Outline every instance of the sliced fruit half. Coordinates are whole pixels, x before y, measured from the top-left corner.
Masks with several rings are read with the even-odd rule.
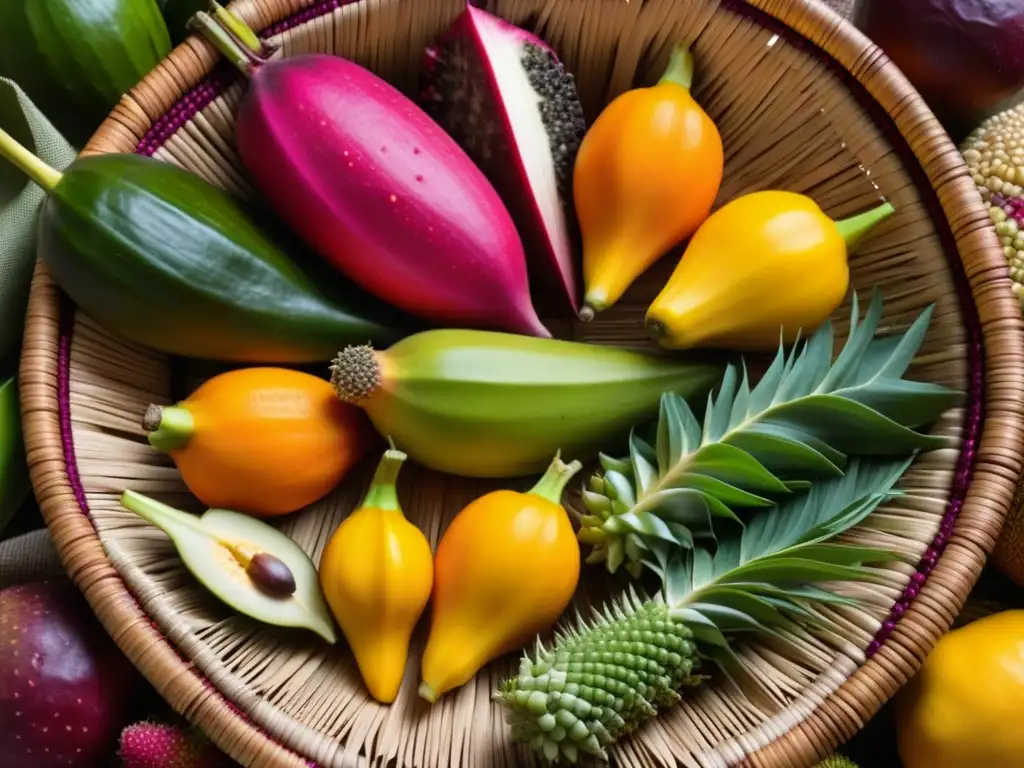
[[[468,6],[436,44],[427,50],[422,100],[425,110],[462,146],[495,187],[512,216],[526,247],[534,301],[546,310],[578,312],[579,305],[577,264],[571,198],[573,165],[585,131],[585,121],[572,74],[567,71],[549,45],[536,36],[476,7]]]
[[[239,513],[220,509],[211,509],[198,517],[127,489],[121,496],[120,503],[168,535],[189,571],[214,595],[237,611],[259,621],[278,626],[310,629],[331,644],[336,642],[336,632],[320,587],[316,568],[309,556],[288,536],[265,522]]]

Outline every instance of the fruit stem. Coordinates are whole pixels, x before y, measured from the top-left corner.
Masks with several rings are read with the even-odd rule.
[[[674,47],[665,71],[659,80],[659,84],[670,82],[689,90],[692,86],[694,71],[694,60],[688,45],[679,44]]]
[[[847,253],[852,252],[875,226],[896,212],[892,204],[887,201],[882,204],[861,214],[835,222],[838,230],[846,243]]]
[[[196,517],[133,491],[125,489],[120,498],[120,504],[151,524],[167,532],[166,522],[172,521],[208,536],[209,532],[204,528]]]
[[[421,682],[418,691],[421,698],[432,704],[436,702],[438,698],[438,695],[434,688],[425,682]]]
[[[234,39],[228,30],[221,26],[207,13],[200,11],[189,21],[188,28],[196,30],[209,42],[233,65],[245,76],[250,78],[254,70],[264,62],[252,52]]]
[[[554,458],[545,473],[528,493],[548,500],[556,504],[561,504],[561,498],[565,488],[574,475],[582,469],[582,464],[575,460],[567,465],[560,459],[560,451]]]
[[[406,454],[395,449],[392,442],[392,447],[384,453],[378,465],[370,486],[360,508],[373,508],[388,511],[401,511],[397,493],[396,484],[399,473],[404,462],[407,458]]]
[[[47,193],[52,193],[63,178],[63,174],[51,167],[33,154],[6,131],[0,128],[0,156],[5,158],[27,175]]]
[[[263,44],[252,29],[235,13],[227,9],[214,0],[210,0],[210,7],[214,15],[215,20],[225,29],[232,34],[237,41],[257,55],[263,53]]]
[[[190,412],[185,408],[178,406],[170,406],[162,407],[155,405],[149,405],[143,419],[143,428],[150,432],[148,439],[152,446],[165,454],[185,447],[194,432],[194,420]]]

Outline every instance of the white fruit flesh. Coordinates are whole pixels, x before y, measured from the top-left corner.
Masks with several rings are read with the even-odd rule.
[[[533,88],[521,62],[523,42],[505,33],[491,24],[478,23],[477,31],[493,62],[493,73],[514,135],[514,144],[518,149],[538,209],[543,219],[546,235],[557,258],[563,264],[571,262],[571,251],[564,212],[559,196],[549,135],[541,117],[539,105],[542,99]]]

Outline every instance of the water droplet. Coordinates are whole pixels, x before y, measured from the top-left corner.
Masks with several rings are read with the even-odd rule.
[[[325,127],[327,124],[328,123],[324,120],[320,120],[319,124],[321,127]]]
[[[385,145],[382,145],[380,149],[381,153],[386,153],[387,151],[387,149]]]
[[[394,193],[389,196],[389,200],[392,204],[397,202],[397,197]]]
[[[350,156],[349,155],[349,152],[346,150],[343,151],[343,156],[346,157]]]
[[[349,168],[353,168],[354,167],[354,163],[351,161],[350,160],[347,164],[347,165]]]
[[[413,154],[416,155],[417,155],[421,154],[421,150],[419,147],[415,147],[413,150]]]
[[[422,183],[424,180],[424,176],[421,174],[417,174],[415,177],[416,181]]]

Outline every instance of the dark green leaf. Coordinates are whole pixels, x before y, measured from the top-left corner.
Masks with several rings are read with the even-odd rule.
[[[900,423],[913,428],[932,423],[947,410],[961,402],[962,395],[945,387],[935,384],[894,379],[876,379],[869,384],[836,391],[833,396],[855,401],[872,409],[891,419],[898,419]]]
[[[741,382],[733,401],[727,431],[735,429],[745,421],[747,415],[750,392],[748,373],[744,362]]]
[[[788,493],[785,484],[776,477],[754,458],[739,448],[723,443],[705,445],[691,456],[685,467],[687,472],[713,477],[731,485],[762,493]]]
[[[631,434],[629,442],[630,446],[630,456],[634,481],[636,486],[636,496],[643,497],[657,477],[657,470],[648,458],[651,452],[650,447],[635,434]]]
[[[751,561],[720,577],[718,581],[725,583],[748,580],[813,582],[838,580],[861,581],[876,583],[885,583],[885,576],[875,573],[870,573],[861,568],[832,564],[797,558],[777,557]]]
[[[737,385],[737,373],[735,365],[729,364],[726,369],[717,397],[712,404],[709,394],[709,404],[705,415],[704,432],[701,445],[716,443],[727,431],[731,412],[731,408]]]
[[[773,506],[774,502],[765,498],[745,491],[715,478],[700,474],[687,473],[680,477],[678,485],[697,490],[714,497],[731,507],[758,507]]]

